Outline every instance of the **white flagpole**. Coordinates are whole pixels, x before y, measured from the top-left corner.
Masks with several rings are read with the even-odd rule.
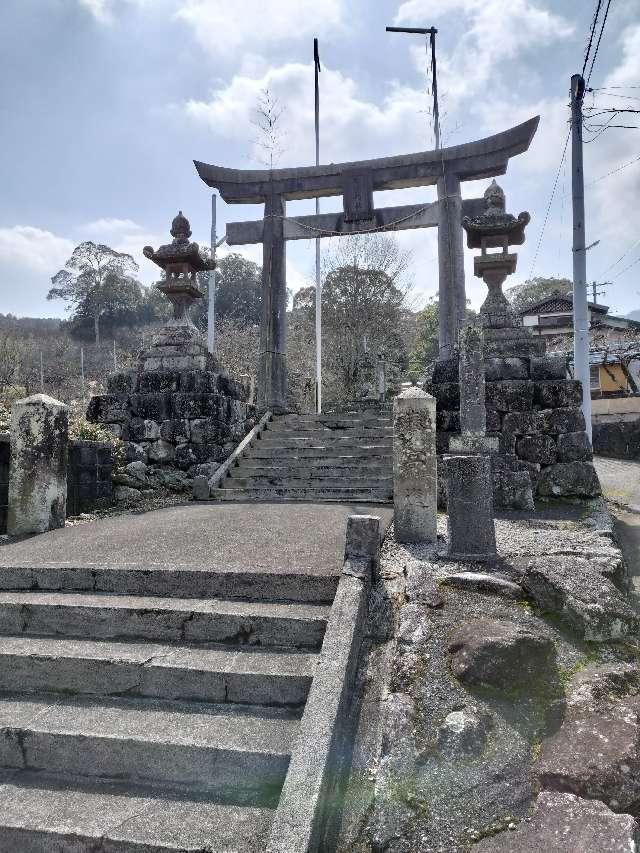
[[[316,406],[318,415],[322,412],[322,292],[320,266],[320,238],[317,236],[315,248],[316,302],[315,332],[316,336]],[[319,56],[318,39],[314,37],[315,102],[315,143],[316,165],[320,164],[319,125],[319,74],[321,70]],[[320,211],[319,198],[315,199],[315,210],[317,216]]]

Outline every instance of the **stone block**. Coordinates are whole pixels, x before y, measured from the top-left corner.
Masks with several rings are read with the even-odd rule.
[[[543,470],[539,479],[537,491],[539,495],[547,497],[583,497],[587,498],[596,497],[601,494],[600,484],[592,462],[566,462],[553,465]]]
[[[124,450],[125,460],[127,463],[137,461],[146,461],[147,456],[146,451],[139,443],[131,441],[124,443]]]
[[[175,453],[175,449],[173,445],[166,441],[159,439],[159,440],[152,442],[149,446],[147,454],[149,461],[159,463],[168,463],[174,460]]]
[[[449,451],[450,434],[442,431],[436,431],[436,451],[439,456]]]
[[[136,374],[131,371],[112,373],[107,379],[107,390],[109,394],[129,394],[135,390],[135,386]]]
[[[446,498],[447,502],[449,551],[450,555],[456,558],[474,558],[481,559],[496,554],[495,529],[493,517],[493,495],[490,457],[478,455],[445,456]]]
[[[183,419],[169,419],[161,423],[160,428],[160,437],[164,440],[176,444],[182,444],[188,442],[191,436],[190,421]]]
[[[534,501],[535,483],[540,470],[540,466],[520,460],[516,456],[500,455],[490,456],[492,475],[493,493],[495,505],[504,508],[524,510],[534,510]]]
[[[502,414],[495,409],[491,408],[487,408],[486,415],[487,432],[500,432],[502,428]]]
[[[537,413],[540,430],[546,433],[553,434],[567,433],[584,431],[586,428],[584,416],[580,408],[573,407],[571,408],[562,408],[542,410]]]
[[[195,477],[192,484],[194,500],[199,501],[208,500],[210,496],[210,487],[208,477],[199,475]]]
[[[552,380],[548,381],[537,381],[533,383],[534,389],[534,404],[542,409],[551,409],[579,407],[582,401],[582,390],[581,383],[576,380]]]
[[[449,410],[455,410],[459,409],[460,401],[460,391],[458,383],[450,382],[445,382],[437,384],[431,384],[428,390],[431,395],[435,397],[438,410],[442,409]]]
[[[143,432],[142,439],[148,441],[156,441],[160,436],[160,426],[157,421],[148,419],[143,421]]]
[[[506,380],[529,380],[529,359],[510,357],[512,358],[501,358],[493,357],[486,360],[485,368],[486,380],[492,382]]]
[[[584,431],[561,434],[557,435],[558,457],[558,462],[592,461],[593,455],[591,445],[588,434]]]
[[[553,436],[542,434],[535,435],[526,435],[517,439],[516,446],[516,453],[518,457],[529,462],[545,465],[552,465],[557,461],[558,455],[558,449]]]
[[[178,391],[180,384],[180,373],[176,371],[163,371],[149,372],[142,373],[139,378],[137,390],[141,393],[174,392]]]
[[[185,371],[181,374],[180,383],[180,391],[185,394],[198,394],[209,393],[216,390],[218,375],[208,371],[193,370],[191,371]]]
[[[498,382],[487,382],[486,387],[486,403],[487,409],[491,408],[503,413],[531,411],[533,404],[533,383],[525,380],[505,380]]]
[[[170,417],[171,405],[171,395],[167,393],[157,392],[156,393],[140,394],[138,393],[131,396],[131,411],[134,416],[146,420],[148,419],[160,422]]]
[[[437,468],[436,445],[436,401],[419,388],[411,387],[394,399],[393,410],[394,428],[393,447],[394,519],[396,539],[401,542],[435,542],[437,534]]]
[[[11,458],[8,494],[9,500],[7,528],[9,534],[15,536],[39,533],[64,526],[66,514],[68,441],[68,408],[64,404],[45,395],[39,394],[13,403],[11,414]]]
[[[88,407],[86,417],[90,422],[101,423],[109,423],[126,422],[129,417],[129,396],[125,394],[109,394],[105,395],[97,395],[92,398]]]
[[[190,422],[191,442],[197,445],[213,444],[224,438],[224,431],[221,424],[217,418],[203,418],[194,420]]]
[[[531,411],[529,412],[513,412],[504,415],[502,423],[502,429],[504,433],[518,436],[535,434],[541,431],[541,420],[538,412]]]
[[[458,383],[459,379],[459,364],[457,358],[449,358],[436,361],[434,366],[431,383]]]
[[[203,417],[205,408],[205,394],[195,393],[181,393],[173,396],[172,401],[172,417],[178,419],[187,419],[191,420]]]
[[[531,380],[563,380],[567,378],[567,360],[565,356],[546,356],[532,357],[530,362]]]
[[[447,432],[460,432],[460,416],[458,411],[441,410],[437,412],[436,421],[437,429]]]

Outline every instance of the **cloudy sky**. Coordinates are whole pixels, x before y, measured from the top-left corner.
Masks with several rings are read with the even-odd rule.
[[[439,83],[445,146],[484,137],[540,113],[541,126],[530,151],[514,160],[502,182],[510,212],[531,211],[532,219],[513,284],[533,275],[571,275],[570,157],[564,163],[537,258],[536,250],[567,133],[569,79],[580,69],[595,1],[587,0],[191,0],[2,0],[0,63],[0,311],[35,316],[64,315],[64,305],[45,301],[50,279],[81,240],[92,239],[135,255],[143,282],[154,280],[154,268],[141,254],[143,245],[167,242],[169,224],[179,207],[189,216],[196,241],[209,241],[210,194],[193,169],[192,159],[243,168],[258,168],[262,149],[256,144],[255,111],[261,92],[268,89],[283,107],[281,167],[314,162],[312,37],[319,36],[321,58],[321,161],[328,162],[402,153],[433,148],[425,74],[425,48],[419,37],[385,34],[385,25],[438,26]],[[587,241],[602,241],[588,255],[588,279],[613,280],[603,300],[619,314],[640,307],[640,129],[598,130],[609,114],[593,118],[585,153]],[[588,106],[640,108],[640,0],[614,0],[592,78]],[[438,290],[435,230],[402,233],[401,242],[412,251],[416,307]],[[288,244],[288,282],[294,290],[312,277],[314,248],[306,240]],[[219,234],[227,221],[260,218],[260,206],[228,206],[218,201]],[[433,188],[380,194],[377,203],[396,204],[434,200]],[[482,301],[484,286],[470,274],[473,262],[467,256],[467,291],[474,307]],[[464,196],[480,195],[488,182],[464,185]],[[640,115],[619,115],[615,123],[640,126]],[[290,215],[311,211],[306,201],[289,204]],[[248,247],[246,255],[260,261],[260,247]],[[335,209],[336,202],[325,200],[322,209]]]

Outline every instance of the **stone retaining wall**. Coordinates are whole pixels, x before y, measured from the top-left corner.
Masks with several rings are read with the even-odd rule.
[[[88,420],[106,425],[125,443],[126,461],[140,461],[157,465],[171,465],[186,471],[204,463],[223,461],[255,423],[255,408],[246,402],[246,388],[223,373],[204,370],[156,370],[139,373],[135,371],[113,374],[108,380],[108,394],[92,397],[87,413]]]
[[[578,381],[566,380],[564,359],[551,356],[489,358],[485,359],[487,435],[499,437],[499,453],[491,455],[495,503],[499,506],[525,508],[527,483],[531,483],[532,494],[547,497],[593,497],[601,492],[592,462],[592,454],[581,409],[581,386]],[[439,454],[448,453],[451,436],[460,433],[458,366],[457,358],[437,363],[432,381],[424,388],[437,399],[437,449]]]
[[[80,513],[93,511],[97,505],[109,503],[112,497],[112,476],[114,465],[112,449],[109,443],[83,440],[70,441],[68,458],[67,481],[67,516],[79,515]]]
[[[613,458],[624,459],[640,460],[640,418],[634,421],[616,421],[593,424],[593,447],[596,454]]]
[[[8,502],[9,475],[10,457],[10,450],[9,433],[0,433],[0,534],[6,533]]]

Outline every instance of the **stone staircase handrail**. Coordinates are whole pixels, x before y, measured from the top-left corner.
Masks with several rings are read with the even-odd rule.
[[[362,644],[366,628],[369,591],[378,573],[381,539],[381,519],[376,516],[351,515],[348,520],[344,563],[335,598],[330,611],[318,666],[315,672],[277,810],[272,824],[267,853],[328,853],[334,849],[339,828],[338,804],[341,800],[342,787],[348,777],[349,735],[348,724]]]

